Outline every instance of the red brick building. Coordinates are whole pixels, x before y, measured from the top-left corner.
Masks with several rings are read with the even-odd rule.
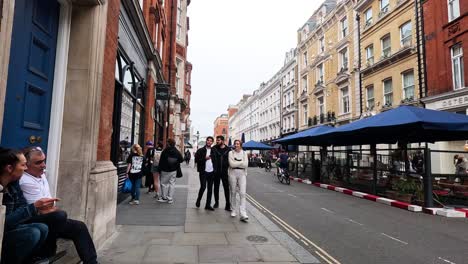
[[[468,79],[468,62],[465,58],[464,54],[468,53],[468,1],[460,0],[427,0],[423,2],[425,46],[425,58],[427,85],[427,97],[423,99],[427,108],[443,110],[462,113],[467,113],[468,105],[468,89],[466,84]]]
[[[229,136],[228,131],[228,123],[229,117],[228,119],[228,114],[222,114],[221,116],[217,117],[214,123],[214,136],[224,136],[225,140],[228,140]]]

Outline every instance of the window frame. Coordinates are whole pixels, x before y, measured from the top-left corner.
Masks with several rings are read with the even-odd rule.
[[[369,45],[365,48],[366,56],[366,62],[371,65],[374,64],[375,60],[373,59],[375,58],[374,55],[374,45],[373,43]],[[371,53],[371,56],[369,56],[369,51],[373,51]]]
[[[453,90],[457,90],[461,89],[465,87],[464,72],[463,47],[462,43],[457,43],[450,48],[451,61],[452,67],[452,72]],[[458,69],[459,75],[458,78],[455,74],[455,69],[456,65],[455,65],[454,61],[458,61]],[[454,56],[454,51],[455,47],[460,49],[460,53]],[[460,86],[457,87],[457,82],[458,81]]]
[[[391,54],[392,50],[391,49],[391,35],[389,34],[387,34],[380,39],[381,43],[382,54],[382,58],[387,58],[392,55]],[[384,48],[384,40],[388,38],[389,40],[388,42],[389,44],[387,48]]]
[[[393,96],[393,82],[392,78],[387,78],[383,80],[382,81],[383,97],[384,101],[383,106],[392,106],[393,104],[394,99]],[[385,84],[386,82],[390,82],[391,92],[386,92],[385,89]],[[391,100],[390,104],[388,104],[387,97],[389,95],[391,96]]]
[[[350,91],[348,86],[346,86],[341,88],[340,89],[340,106],[341,114],[349,114],[351,110],[350,95]],[[345,96],[344,90],[346,90],[346,94]],[[347,99],[345,103],[345,98]]]
[[[460,1],[458,0],[447,0],[448,21],[450,22],[456,19],[461,16],[460,7]],[[455,6],[457,9],[454,10],[458,12],[457,14],[453,14],[453,7]],[[454,3],[455,5],[453,5]]]
[[[412,32],[413,34],[412,21],[410,20],[404,23],[399,27],[400,35],[400,43],[401,47],[405,47],[405,43],[408,47],[409,46],[412,44]],[[407,36],[403,37],[403,27],[407,25],[410,25],[410,34]],[[409,42],[409,45],[406,44]]]
[[[349,34],[348,29],[348,21],[347,16],[344,16],[340,21],[340,39],[346,38],[348,35]]]
[[[410,69],[403,72],[401,74],[402,87],[403,97],[404,100],[414,100],[415,98],[415,84],[414,73],[414,69]],[[405,76],[410,75],[408,74],[412,74],[412,85],[406,86],[405,85]],[[407,91],[410,87],[412,90],[412,98],[408,97]]]
[[[373,12],[372,7],[369,7],[364,13],[365,23],[365,27],[366,27],[370,26],[373,22]],[[368,18],[368,14],[370,13],[370,18]]]
[[[365,87],[366,91],[366,108],[370,110],[375,108],[375,90],[374,85],[369,85]],[[372,90],[372,96],[370,99],[369,96],[369,90]],[[370,101],[372,101],[372,106],[370,106]]]

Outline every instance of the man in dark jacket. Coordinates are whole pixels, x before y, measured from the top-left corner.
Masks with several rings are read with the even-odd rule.
[[[180,152],[176,149],[174,139],[169,138],[167,141],[167,147],[163,151],[160,158],[159,165],[160,176],[161,188],[161,197],[156,201],[161,202],[166,202],[172,205],[173,201],[173,197],[175,190],[175,183],[177,175],[177,170],[180,169],[180,165],[183,161],[183,158]]]
[[[226,201],[225,210],[229,211],[231,210],[230,203],[230,196],[228,176],[228,169],[229,165],[228,156],[230,148],[226,146],[224,140],[225,140],[223,136],[216,136],[216,145],[213,149],[212,157],[213,161],[214,169],[214,193],[215,201],[214,208],[219,208],[219,192],[220,182],[222,181],[223,185],[224,193]]]
[[[212,159],[212,149],[211,147],[214,140],[211,136],[207,138],[205,146],[197,150],[195,157],[195,161],[197,165],[197,170],[199,173],[200,187],[196,203],[196,207],[199,208],[201,200],[203,196],[205,189],[208,187],[205,209],[213,211],[214,210],[211,204],[212,191],[213,185],[214,175],[214,171]]]

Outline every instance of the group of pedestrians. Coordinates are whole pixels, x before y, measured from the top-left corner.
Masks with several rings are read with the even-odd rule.
[[[1,259],[1,263],[39,263],[44,264],[52,262],[63,256],[65,252],[57,252],[57,238],[71,239],[81,260],[85,264],[92,264],[97,263],[97,256],[94,244],[87,227],[83,222],[70,219],[65,211],[59,209],[56,204],[61,199],[55,198],[51,195],[48,182],[45,173],[46,163],[46,155],[40,147],[30,147],[20,151],[0,147],[0,188],[3,193],[3,199],[2,204],[6,207],[4,232]]]
[[[181,154],[175,146],[175,141],[171,138],[167,140],[167,147],[162,151],[162,143],[159,143],[155,149],[153,142],[149,141],[146,143],[147,151],[145,155],[143,155],[143,151],[140,145],[136,144],[132,146],[130,155],[127,159],[127,176],[132,183],[131,198],[130,205],[140,205],[140,195],[141,181],[144,175],[147,175],[146,183],[149,189],[148,192],[153,191],[158,202],[172,204],[174,201],[175,183],[177,177],[182,177],[182,174],[180,165],[184,160]]]
[[[195,156],[195,160],[200,181],[200,187],[195,207],[199,208],[201,204],[201,200],[206,189],[207,191],[205,209],[213,211],[219,207],[219,190],[221,182],[224,190],[226,204],[225,205],[225,210],[230,211],[232,217],[236,217],[238,211],[240,216],[240,221],[247,221],[248,217],[246,209],[246,181],[248,162],[247,154],[242,148],[242,142],[239,140],[234,140],[234,150],[225,145],[225,138],[222,136],[216,136],[216,145],[212,146],[215,138],[211,137],[207,137],[205,146],[197,150]],[[236,197],[238,193],[240,197],[240,204],[238,205]],[[212,207],[212,196],[214,196],[215,201]]]

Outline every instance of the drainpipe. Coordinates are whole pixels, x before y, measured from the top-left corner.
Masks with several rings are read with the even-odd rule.
[[[174,0],[172,1],[171,2],[171,10],[170,35],[170,46],[169,55],[168,72],[168,76],[169,90],[167,104],[167,115],[166,140],[169,138],[170,116],[170,103],[171,91],[170,93],[171,85],[172,71],[171,69],[173,64],[173,60],[172,56],[173,52],[173,46],[175,45],[175,41],[173,44],[173,36],[174,32],[173,28],[173,24],[174,18],[173,20],[174,8],[174,4],[177,2]],[[165,142],[164,142],[165,145],[167,143]]]
[[[362,82],[362,77],[361,68],[362,64],[361,57],[361,45],[360,38],[361,34],[360,29],[361,31],[360,24],[360,15],[358,14],[356,14],[357,30],[358,38],[357,36],[358,42],[358,60],[359,80],[359,94],[360,102],[359,106],[360,112],[360,118],[362,117],[363,111],[363,101]]]

